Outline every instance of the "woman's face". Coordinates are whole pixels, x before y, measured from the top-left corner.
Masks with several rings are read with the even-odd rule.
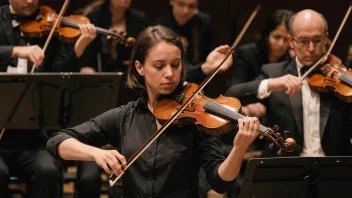
[[[289,49],[289,44],[287,36],[289,34],[288,31],[288,30],[285,25],[279,25],[271,32],[270,33],[268,39],[269,52],[271,55],[276,57],[279,58],[287,53],[288,47]]]
[[[128,9],[130,6],[132,0],[110,0],[110,4],[113,8],[117,9],[118,8]]]
[[[143,65],[138,61],[136,61],[135,66],[139,74],[144,77],[147,92],[155,97],[159,97],[161,95],[166,95],[172,93],[176,88],[179,84],[182,70],[182,58],[180,49],[176,46],[170,43],[168,43],[163,41],[150,48],[144,63]]]
[[[170,4],[172,7],[172,11],[175,18],[179,25],[183,25],[189,21],[196,13],[198,8],[198,0],[170,0]]]

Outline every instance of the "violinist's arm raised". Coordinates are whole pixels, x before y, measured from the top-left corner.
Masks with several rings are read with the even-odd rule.
[[[206,59],[206,60],[201,66],[201,68],[204,74],[207,75],[208,75],[215,70],[220,63],[224,60],[230,49],[231,48],[227,45],[221,45],[210,52]],[[230,55],[222,65],[220,68],[219,72],[221,73],[226,71],[232,66],[233,60],[232,55]]]

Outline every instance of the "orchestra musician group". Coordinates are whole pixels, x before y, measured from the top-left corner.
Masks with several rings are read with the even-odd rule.
[[[262,157],[306,157],[351,156],[352,105],[348,89],[352,88],[351,74],[340,59],[330,53],[338,35],[329,35],[328,23],[323,14],[311,9],[306,9],[295,12],[287,9],[279,9],[272,12],[263,25],[257,40],[239,46],[226,44],[213,47],[212,28],[210,15],[199,10],[200,0],[169,0],[170,8],[167,14],[149,23],[144,12],[131,7],[131,0],[95,0],[80,11],[91,23],[75,23],[60,15],[56,18],[58,26],[45,33],[28,32],[23,26],[29,22],[46,24],[47,15],[41,15],[45,7],[40,0],[9,0],[8,5],[0,7],[0,72],[4,75],[37,72],[78,72],[84,75],[93,75],[100,72],[123,72],[121,89],[125,94],[116,107],[78,125],[48,133],[46,129],[7,129],[1,126],[0,141],[0,198],[11,198],[9,189],[10,177],[14,176],[26,182],[26,197],[58,197],[61,193],[63,162],[71,160],[77,164],[77,177],[75,183],[75,197],[100,197],[103,180],[100,175],[108,174],[110,185],[114,184],[119,178],[122,182],[122,195],[109,194],[113,197],[207,197],[207,192],[211,189],[230,198],[237,197],[243,174],[244,156],[250,150],[260,150]],[[199,98],[205,86],[199,86],[196,91],[183,92],[192,83],[203,85],[211,81],[214,74],[230,72],[227,90],[222,95],[240,102],[240,108],[224,108],[231,112],[222,111],[221,104]],[[199,115],[209,121],[215,117],[225,123],[226,131],[217,132],[200,124]],[[65,21],[67,25],[79,33],[73,42],[65,35],[57,36]],[[156,116],[156,112],[166,112],[166,108],[174,108],[172,121],[168,122]],[[279,125],[281,131],[290,131],[284,136],[270,133],[271,129],[262,130],[263,126]],[[256,139],[263,134],[275,139]],[[271,148],[271,142],[284,153]],[[238,115],[231,119],[225,115]],[[221,137],[223,133],[232,134]],[[241,33],[245,33],[246,26]]]

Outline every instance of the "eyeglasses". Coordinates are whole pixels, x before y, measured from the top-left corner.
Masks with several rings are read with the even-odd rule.
[[[310,42],[312,42],[314,46],[314,47],[318,47],[322,46],[326,38],[327,37],[318,37],[316,38],[311,39],[301,38],[297,38],[299,39],[293,38],[293,40],[301,47],[309,47]]]

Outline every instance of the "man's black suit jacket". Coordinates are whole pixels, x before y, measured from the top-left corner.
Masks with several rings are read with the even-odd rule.
[[[323,150],[327,156],[335,156],[348,155],[350,147],[350,140],[352,128],[352,111],[351,104],[343,101],[335,96],[333,92],[326,93],[320,93],[320,130],[321,142]],[[287,153],[288,156],[297,156],[301,153],[304,141],[303,128],[303,116],[302,95],[301,91],[291,97],[284,92],[275,92],[273,91],[269,97],[260,101],[267,107],[267,112],[268,124],[271,126],[275,124],[280,127],[280,133],[288,130],[297,143],[297,147],[295,151],[291,153]],[[287,74],[298,76],[296,61],[292,60],[293,61],[264,65],[262,68],[262,73],[256,80],[246,83],[241,84],[237,86],[239,92],[244,94],[238,97],[256,97],[259,85],[263,79],[274,78],[283,76]],[[277,156],[276,151],[268,149],[269,141],[268,141],[265,147],[263,154],[266,157]],[[226,94],[231,96],[231,89]]]

